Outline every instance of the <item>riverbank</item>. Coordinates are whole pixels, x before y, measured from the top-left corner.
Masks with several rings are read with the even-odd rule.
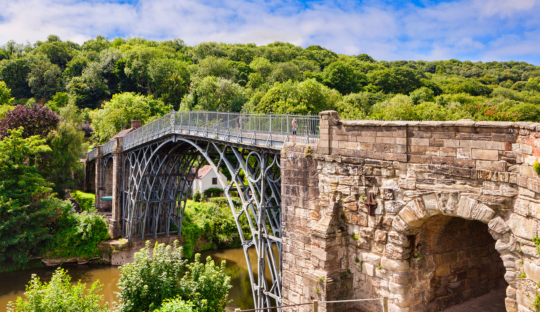
[[[231,278],[231,285],[233,286],[229,293],[229,297],[232,301],[229,305],[230,310],[234,312],[234,308],[249,309],[254,308],[249,277],[248,268],[242,247],[241,248],[229,249],[210,250],[201,252],[203,260],[209,256],[218,264],[225,259],[226,263],[226,272]],[[98,279],[103,284],[103,288],[100,294],[104,295],[104,301],[111,303],[116,300],[114,292],[118,291],[117,284],[120,273],[118,266],[85,264],[86,265],[64,265],[75,284],[78,280],[89,285]],[[4,273],[0,273],[0,312],[6,311],[7,302],[16,300],[17,296],[23,296],[25,287],[30,280],[32,274],[36,274],[44,281],[49,281],[55,268],[51,267],[46,267],[14,272]],[[251,258],[256,258],[255,249],[249,251]],[[252,268],[256,271],[253,263]]]

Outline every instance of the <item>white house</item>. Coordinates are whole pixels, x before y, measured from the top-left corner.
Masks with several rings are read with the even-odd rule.
[[[222,187],[218,180],[218,176],[215,172],[210,165],[205,165],[199,169],[195,178],[193,182],[192,190],[194,194],[197,190],[202,194],[206,190],[213,187],[222,188]],[[223,181],[227,181],[226,177],[222,173],[218,173]]]

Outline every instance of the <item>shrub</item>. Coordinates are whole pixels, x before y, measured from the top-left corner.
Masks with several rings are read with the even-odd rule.
[[[194,311],[208,312],[213,311],[219,312],[225,310],[230,283],[230,278],[225,273],[225,260],[220,267],[216,266],[209,256],[206,260],[206,264],[201,264],[199,253],[195,257],[195,261],[187,265],[187,261],[182,259],[182,248],[178,247],[178,241],[175,241],[174,246],[165,246],[165,244],[156,244],[153,250],[153,260],[150,254],[150,244],[148,240],[145,247],[135,254],[134,262],[120,267],[121,274],[118,286],[121,291],[117,295],[119,302],[116,307],[121,311],[152,311],[161,307],[166,299],[176,298],[181,300],[194,302]]]
[[[200,191],[197,190],[194,194],[193,197],[193,201],[198,202],[202,201],[201,200],[201,196],[202,198]]]
[[[92,258],[100,255],[98,244],[109,238],[108,230],[108,226],[105,220],[100,215],[94,214],[89,214],[85,212],[78,214],[72,214],[68,211],[61,215],[55,223],[54,228],[53,237],[51,241],[47,244],[46,249],[49,257],[81,257]]]
[[[193,306],[191,303],[187,302],[184,301],[179,298],[174,298],[176,299],[165,299],[164,303],[160,309],[155,311],[156,312],[193,312]]]
[[[56,129],[60,120],[58,116],[53,111],[46,107],[37,104],[31,107],[20,105],[8,113],[7,113],[5,118],[0,121],[0,136],[4,137],[4,136],[8,135],[8,129],[17,129],[20,127],[24,127],[23,137],[26,138],[36,135],[43,137],[46,137],[52,130]]]
[[[94,282],[88,290],[85,285],[79,281],[76,285],[71,285],[71,278],[64,269],[58,268],[54,273],[50,282],[41,282],[40,278],[33,274],[25,293],[26,300],[20,297],[18,297],[15,303],[11,302],[8,305],[8,311],[13,312],[23,312],[30,311],[51,312],[62,311],[69,312],[90,311],[95,312],[108,311],[108,307],[100,305],[103,299],[103,295],[98,295],[102,287],[98,281]]]
[[[96,211],[95,206],[95,194],[82,192],[83,191],[76,191],[72,193],[71,192],[71,196],[77,201],[80,206],[82,211],[91,212],[92,212]]]
[[[222,195],[223,193],[223,189],[215,187],[211,187],[213,188],[208,188],[208,189],[204,191],[204,195],[205,195],[210,198],[213,197],[217,197]]]
[[[195,251],[199,239],[204,236],[207,242],[206,246],[198,246],[200,250],[215,248],[219,246],[226,247],[237,245],[241,242],[237,227],[230,207],[226,198],[212,198],[210,202],[199,203],[192,201],[188,201],[185,211],[182,228],[182,233],[184,240],[184,256],[191,257]],[[240,221],[246,240],[251,238],[249,226],[245,216],[241,216]],[[236,198],[232,200],[237,207],[241,205],[240,199]]]
[[[48,226],[58,214],[58,210],[65,210],[70,208],[69,203],[53,198],[51,186],[38,172],[36,161],[36,156],[49,152],[50,148],[44,145],[45,141],[36,136],[28,138],[23,138],[23,128],[16,130],[8,130],[9,135],[0,141],[0,191],[0,263],[9,262],[21,265],[27,262],[31,256],[36,255],[44,241],[50,238],[50,230]]]

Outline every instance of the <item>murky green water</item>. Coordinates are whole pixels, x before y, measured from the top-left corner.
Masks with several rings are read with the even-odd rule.
[[[208,256],[212,257],[216,264],[220,264],[222,260],[226,260],[226,272],[231,278],[232,288],[229,293],[229,299],[233,301],[229,305],[231,312],[234,308],[249,309],[254,307],[246,261],[244,254],[242,249],[229,249],[225,250],[217,250],[201,252],[203,260]],[[105,301],[112,302],[116,300],[114,292],[118,291],[116,285],[118,281],[120,273],[118,267],[108,266],[101,266],[83,265],[83,266],[66,267],[75,284],[79,279],[88,286],[98,279],[103,285],[102,293]],[[0,273],[0,311],[6,311],[6,306],[9,301],[15,301],[18,296],[23,296],[27,284],[30,280],[32,274],[37,274],[43,281],[49,281],[55,268],[44,268],[16,272],[4,273]],[[256,254],[254,248],[250,252],[250,259],[256,259]],[[256,272],[256,267],[252,265],[253,271]]]

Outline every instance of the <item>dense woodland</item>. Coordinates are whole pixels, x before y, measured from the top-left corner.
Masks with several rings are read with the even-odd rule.
[[[418,120],[447,120],[468,118],[478,120],[537,121],[540,117],[540,67],[523,62],[492,62],[486,63],[454,60],[438,61],[377,61],[368,55],[341,55],[319,46],[301,47],[287,43],[277,42],[263,46],[252,44],[228,44],[209,42],[188,46],[180,39],[159,42],[138,38],[110,40],[100,36],[81,45],[52,35],[43,42],[21,44],[11,41],[0,48],[0,81],[5,81],[0,98],[4,115],[17,104],[31,106],[35,103],[47,106],[57,113],[63,108],[71,105],[83,112],[77,122],[90,122],[94,130],[93,141],[103,143],[133,119],[137,118],[147,122],[172,110],[208,110],[259,113],[317,113],[322,110],[333,109],[339,111],[342,118],[353,119]]]

